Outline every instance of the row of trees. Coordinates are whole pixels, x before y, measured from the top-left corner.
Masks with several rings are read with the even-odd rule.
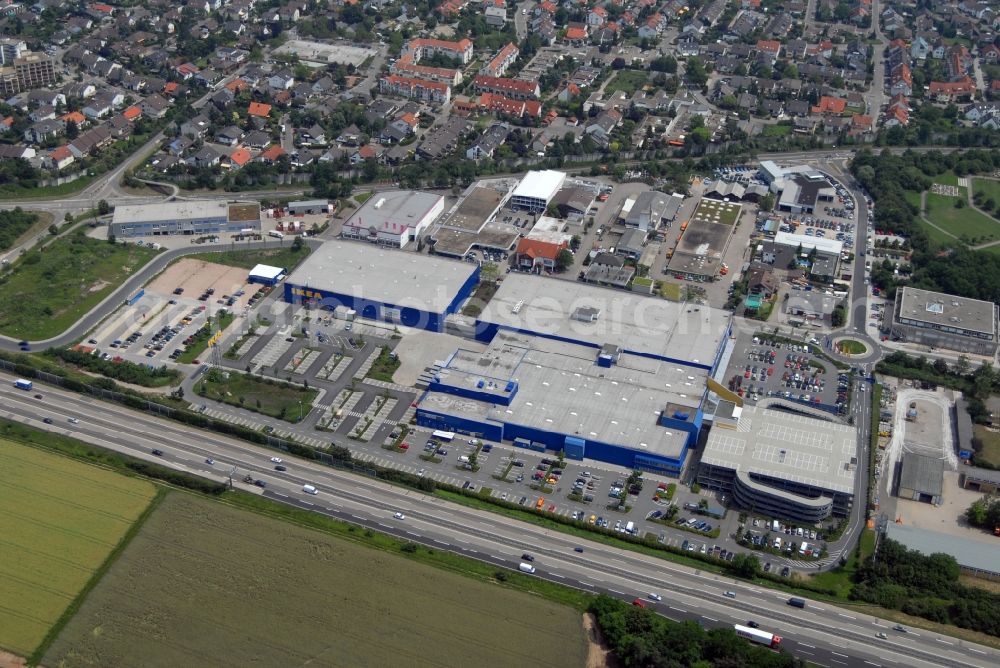
[[[20,207],[10,210],[4,210],[0,211],[0,250],[6,250],[12,247],[18,238],[35,224],[37,220],[37,214],[30,212],[23,211]]]
[[[683,666],[738,666],[746,668],[804,667],[805,662],[784,651],[775,652],[741,638],[731,629],[715,629],[707,631],[695,621],[674,622],[639,606],[633,606],[602,594],[591,603],[589,610],[594,616],[606,642],[618,658],[622,665],[629,666],[676,668]]]
[[[64,348],[51,348],[46,351],[46,355],[64,361],[80,368],[115,380],[145,387],[159,387],[170,384],[180,379],[180,372],[162,365],[154,368],[141,364],[137,364],[126,360],[105,360],[96,355]]]
[[[876,554],[865,561],[857,570],[850,598],[898,610],[940,623],[951,624],[1000,637],[1000,595],[975,587],[968,587],[959,583],[960,568],[953,556],[942,554],[924,555],[887,538],[881,544]]]

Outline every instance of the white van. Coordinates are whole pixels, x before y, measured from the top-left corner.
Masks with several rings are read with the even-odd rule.
[[[319,492],[315,486],[309,484],[305,484],[302,489],[303,492],[315,495]]]
[[[531,564],[522,562],[519,566],[519,571],[530,574],[534,574],[536,569]]]
[[[463,455],[458,458],[459,463],[469,463],[470,461],[469,457]]]

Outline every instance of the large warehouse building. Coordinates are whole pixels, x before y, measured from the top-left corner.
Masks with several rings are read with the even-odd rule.
[[[832,202],[836,197],[836,190],[826,175],[812,167],[803,165],[787,167],[781,167],[772,161],[761,161],[759,175],[768,185],[771,192],[778,195],[776,210],[794,213],[813,213],[820,202]]]
[[[117,238],[182,234],[187,235],[206,235],[228,233],[239,233],[244,230],[260,231],[261,227],[260,203],[239,203],[216,201],[183,201],[140,205],[119,205],[115,208],[109,232]]]
[[[571,459],[591,458],[617,465],[676,476],[683,470],[688,450],[696,444],[701,431],[708,376],[718,366],[729,343],[729,313],[705,306],[689,306],[576,282],[509,274],[478,320],[476,338],[490,343],[483,354],[459,350],[437,369],[425,395],[418,401],[417,422],[424,426],[513,442],[517,446],[539,451],[563,451]]]
[[[513,192],[510,199],[510,203],[512,207],[538,212],[544,212],[550,202],[563,185],[566,179],[566,173],[550,170],[544,171],[529,171],[523,178]]]
[[[725,492],[740,506],[765,515],[810,523],[821,521],[829,516],[847,517],[853,504],[857,471],[857,433],[853,427],[774,409],[737,405],[724,401],[720,405],[701,458],[697,481],[704,487]],[[730,417],[726,420],[718,418],[724,413]]]
[[[344,238],[357,239],[395,248],[402,248],[419,237],[444,210],[444,198],[438,195],[416,191],[389,191],[376,193],[343,225],[342,234]]]
[[[995,356],[998,346],[998,308],[991,302],[977,300],[909,287],[903,287],[896,292],[891,321],[891,334],[895,339],[974,354]]]
[[[478,281],[480,269],[477,264],[439,259],[431,256],[377,249],[361,244],[330,241],[312,253],[285,281],[284,298],[288,303],[308,303],[311,307],[333,310],[339,307],[354,310],[359,317],[433,331],[443,331],[445,317],[455,311],[472,293]]]

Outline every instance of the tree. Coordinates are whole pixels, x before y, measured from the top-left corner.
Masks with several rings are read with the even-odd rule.
[[[760,564],[757,556],[741,553],[735,556],[732,563],[732,566],[737,576],[748,578],[755,578],[760,572]]]
[[[958,375],[963,376],[967,375],[970,369],[970,362],[968,357],[964,354],[959,356],[955,367],[955,371]]]
[[[98,202],[98,214],[102,216],[109,214],[111,212],[111,208],[109,204],[106,200],[103,199]]]
[[[65,134],[67,139],[71,141],[75,139],[79,136],[79,128],[76,122],[71,120],[66,123]]]
[[[565,271],[572,266],[574,259],[573,253],[566,249],[561,249],[558,254],[555,260],[555,266],[557,271]]]
[[[760,205],[761,210],[769,212],[773,210],[775,203],[775,198],[774,194],[769,192],[765,196],[761,198]]]

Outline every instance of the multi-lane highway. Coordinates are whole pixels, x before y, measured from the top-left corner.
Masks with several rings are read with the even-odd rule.
[[[523,551],[535,555],[538,576],[591,592],[605,592],[629,600],[656,592],[663,596],[662,603],[646,602],[659,613],[674,619],[694,619],[707,626],[725,626],[752,620],[783,637],[785,647],[805,659],[826,666],[951,666],[986,667],[1000,664],[1000,652],[915,628],[906,633],[894,631],[890,622],[811,600],[803,611],[787,606],[787,594],[630,551],[591,542],[484,511],[467,508],[411,490],[299,460],[287,461],[287,472],[274,472],[269,450],[42,385],[33,392],[23,392],[12,387],[13,376],[0,373],[0,413],[4,417],[70,435],[90,443],[223,481],[234,466],[236,485],[255,492],[259,489],[239,482],[245,474],[268,481],[267,497],[506,567],[516,567]],[[305,482],[317,486],[317,496],[301,492]],[[162,458],[151,455],[154,448],[164,451]],[[395,512],[403,512],[405,520],[394,520]],[[736,598],[725,597],[725,591],[735,592]],[[204,462],[210,456],[215,465]]]

